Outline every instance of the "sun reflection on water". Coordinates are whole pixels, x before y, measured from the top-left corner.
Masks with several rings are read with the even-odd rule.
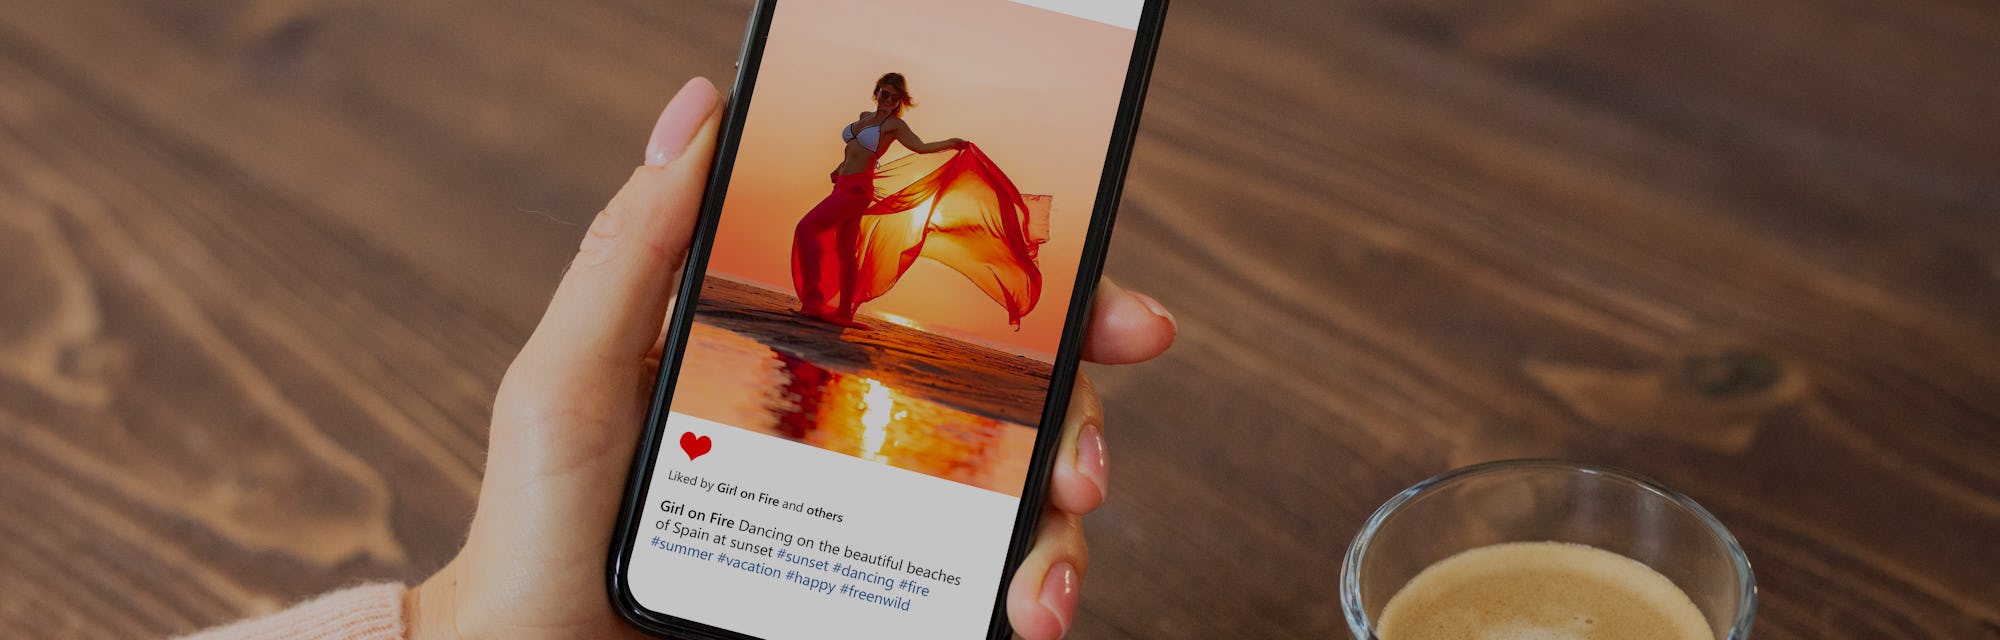
[[[862,459],[1019,497],[1035,438],[1034,428],[971,413],[909,393],[893,378],[874,371],[840,373],[793,354],[773,349],[750,338],[697,322],[690,340],[688,362],[702,374],[683,376],[673,401],[675,410],[736,427],[775,436]]]
[[[868,387],[861,397],[859,421],[863,426],[861,457],[877,461],[887,461],[882,452],[887,440],[887,428],[891,421],[894,413],[894,404],[888,388],[876,379],[863,377],[859,379]]]
[[[870,315],[874,316],[900,326],[921,330],[927,330],[926,328],[913,319],[908,317],[892,313],[870,310]]]

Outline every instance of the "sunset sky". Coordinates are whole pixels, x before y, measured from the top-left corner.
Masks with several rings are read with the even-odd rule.
[[[1006,311],[960,274],[936,262],[920,259],[891,292],[861,309],[902,315],[929,327],[1048,357],[1057,347],[1133,41],[1133,31],[1002,0],[937,2],[922,0],[791,0],[778,3],[709,267],[711,271],[791,292],[790,259],[792,232],[800,218],[831,191],[828,174],[842,160],[841,128],[872,107],[872,84],[883,72],[902,72],[918,105],[902,114],[914,132],[927,141],[960,136],[978,145],[1026,193],[1052,195],[1051,240],[1040,250],[1043,296],[1017,332],[1008,324]],[[885,162],[908,152],[897,145],[884,155]]]

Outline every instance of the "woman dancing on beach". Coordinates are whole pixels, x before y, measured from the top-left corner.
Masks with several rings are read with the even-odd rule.
[[[903,75],[891,72],[879,77],[874,88],[875,110],[865,112],[841,131],[846,156],[830,175],[834,189],[798,223],[792,253],[793,279],[803,315],[843,326],[866,327],[854,319],[856,307],[887,292],[918,256],[938,260],[965,275],[1007,310],[1013,325],[1034,307],[1042,283],[1035,255],[1047,236],[1046,212],[1032,211],[1009,179],[975,146],[957,137],[926,143],[899,116],[914,103]],[[877,163],[892,140],[919,155],[953,150],[948,160],[890,195],[878,195],[877,182],[918,166],[915,154],[880,167]]]

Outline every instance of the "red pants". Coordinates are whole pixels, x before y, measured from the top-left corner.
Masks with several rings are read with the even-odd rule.
[[[792,255],[793,281],[803,312],[851,319],[858,303],[855,299],[862,218],[874,199],[874,172],[865,171],[835,177],[833,191],[807,213],[796,227]]]

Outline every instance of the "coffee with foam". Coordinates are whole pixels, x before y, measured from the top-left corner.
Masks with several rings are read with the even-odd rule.
[[[1481,547],[1458,553],[1423,570],[1391,598],[1381,614],[1377,634],[1383,640],[1714,640],[1707,621],[1691,599],[1669,579],[1642,563],[1619,554],[1584,545],[1558,542],[1517,542]]]

